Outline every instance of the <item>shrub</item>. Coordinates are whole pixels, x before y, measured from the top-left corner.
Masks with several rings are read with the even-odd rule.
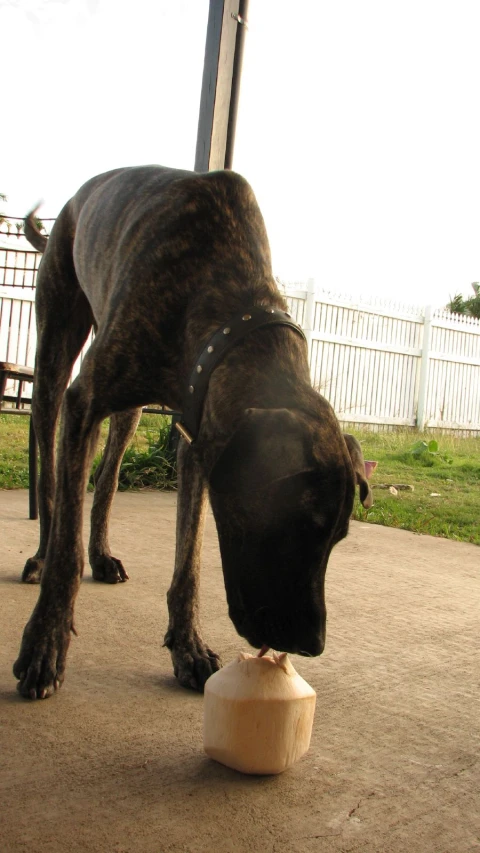
[[[137,443],[130,445],[125,452],[120,471],[118,486],[119,490],[150,488],[164,490],[177,489],[176,452],[170,441],[171,422],[169,418],[158,418],[159,426],[155,429],[148,428],[143,435],[146,446],[141,446]],[[95,459],[89,488],[93,488],[94,474],[102,455],[98,454]]]

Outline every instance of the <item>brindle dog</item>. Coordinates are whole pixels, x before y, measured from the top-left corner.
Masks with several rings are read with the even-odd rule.
[[[25,566],[23,581],[42,583],[39,598],[27,626],[14,671],[23,697],[46,698],[62,685],[70,636],[74,629],[74,603],[83,571],[82,516],[84,494],[102,420],[111,417],[108,441],[96,485],[89,552],[94,579],[115,584],[128,578],[122,563],[109,552],[107,525],[122,455],[136,427],[142,406],[156,402],[180,410],[188,396],[197,358],[215,331],[235,317],[250,317],[249,311],[284,312],[287,304],[275,285],[265,225],[250,186],[239,175],[228,171],[201,174],[150,166],[114,170],[88,181],[60,212],[48,243],[27,220],[27,235],[45,253],[38,274],[36,305],[38,335],[33,412],[41,459],[39,494],[41,536],[38,552]],[[325,634],[324,577],[330,550],[347,532],[354,497],[355,475],[347,446],[330,405],[311,388],[306,343],[296,327],[278,323],[250,331],[227,350],[211,375],[205,392],[198,432],[192,445],[180,440],[176,562],[168,597],[169,627],[164,641],[171,651],[175,673],[181,684],[199,689],[220,665],[218,656],[203,642],[198,625],[198,583],[202,532],[208,494],[217,525],[230,616],[239,634],[255,647],[267,646],[293,653],[316,656],[323,651]],[[93,325],[97,332],[77,378],[66,390],[71,369]],[[55,476],[55,432],[61,406],[62,416]]]

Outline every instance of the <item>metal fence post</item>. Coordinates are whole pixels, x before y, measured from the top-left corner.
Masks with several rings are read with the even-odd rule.
[[[302,327],[306,337],[308,346],[308,352],[309,360],[311,360],[312,340],[312,333],[314,329],[315,315],[315,298],[316,286],[313,278],[309,278],[307,281],[306,290],[306,297]]]
[[[426,306],[424,314],[424,325],[420,371],[420,376],[418,392],[416,427],[422,431],[425,429],[427,389],[429,374],[429,367],[431,343],[432,312],[432,306]]]

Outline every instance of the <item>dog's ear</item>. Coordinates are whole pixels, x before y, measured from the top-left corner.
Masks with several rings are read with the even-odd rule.
[[[288,409],[262,409],[252,408],[246,410],[239,426],[213,466],[209,479],[210,486],[216,493],[231,494],[261,489],[275,482],[315,468],[312,452],[308,452],[308,438],[306,431],[298,417]]]
[[[359,488],[360,499],[364,508],[370,508],[373,504],[373,495],[368,483],[367,478],[372,469],[367,473],[366,465],[364,459],[360,444],[354,436],[344,433],[343,436],[348,449],[354,471],[357,484]]]

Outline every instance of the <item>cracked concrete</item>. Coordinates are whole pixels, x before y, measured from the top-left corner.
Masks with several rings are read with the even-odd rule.
[[[123,559],[132,580],[115,588],[92,583],[87,569],[77,602],[76,622],[79,636],[72,639],[66,683],[54,698],[33,704],[18,699],[11,670],[23,628],[39,591],[18,581],[24,561],[36,548],[37,524],[27,520],[28,497],[25,492],[0,492],[0,528],[3,546],[0,556],[0,853],[212,853],[424,853],[480,853],[479,680],[480,551],[477,547],[354,522],[349,537],[334,550],[327,574],[328,635],[325,655],[313,660],[293,658],[294,665],[318,693],[311,749],[301,761],[280,777],[245,777],[207,759],[202,750],[202,697],[177,687],[162,641],[167,622],[165,598],[173,566],[175,494],[119,493],[114,504],[111,538],[114,553]],[[243,645],[229,622],[213,520],[209,515],[203,556],[202,619],[207,642],[229,662]],[[92,502],[88,495],[85,520]]]

